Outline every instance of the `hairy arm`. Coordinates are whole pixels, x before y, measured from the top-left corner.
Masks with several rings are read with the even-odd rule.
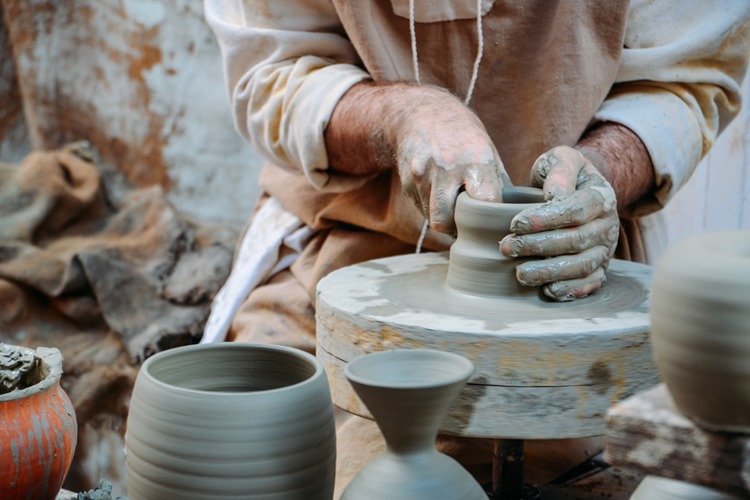
[[[637,203],[652,192],[655,187],[655,176],[653,166],[648,151],[638,136],[628,128],[620,124],[611,122],[605,122],[596,125],[586,133],[575,148],[591,161],[613,188],[617,196],[617,207],[620,214],[626,213]]]

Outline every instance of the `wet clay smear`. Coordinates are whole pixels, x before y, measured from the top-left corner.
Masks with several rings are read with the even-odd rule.
[[[0,394],[5,394],[17,390],[23,389],[39,382],[40,360],[35,355],[33,351],[5,344],[0,343]]]

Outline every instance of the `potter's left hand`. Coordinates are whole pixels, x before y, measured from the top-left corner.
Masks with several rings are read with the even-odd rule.
[[[605,271],[614,253],[619,234],[619,222],[616,196],[614,190],[593,164],[578,151],[566,146],[559,146],[545,153],[535,162],[531,174],[531,185],[542,188],[547,202],[538,207],[526,209],[518,214],[511,223],[511,233],[500,242],[501,252],[508,257],[541,256],[548,258],[523,263],[516,267],[516,277],[521,284],[529,286],[543,286],[544,293],[553,300],[568,301],[587,296],[600,288],[605,279]]]

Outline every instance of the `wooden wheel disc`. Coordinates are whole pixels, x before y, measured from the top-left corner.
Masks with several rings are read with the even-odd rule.
[[[592,296],[571,302],[555,303],[536,295],[521,297],[483,297],[465,294],[444,285],[449,262],[447,253],[408,255],[379,259],[337,270],[319,282],[317,293],[317,321],[318,355],[326,367],[335,404],[351,413],[370,417],[344,377],[343,368],[352,359],[371,352],[407,348],[431,348],[462,354],[475,364],[475,372],[441,427],[444,433],[475,437],[527,439],[548,439],[592,436],[605,433],[605,411],[619,400],[658,383],[649,340],[649,308],[652,272],[650,266],[617,260],[611,261],[604,286]]]

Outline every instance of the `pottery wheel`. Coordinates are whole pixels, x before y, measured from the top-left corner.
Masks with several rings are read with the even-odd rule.
[[[537,291],[522,297],[483,297],[465,294],[445,285],[448,268],[448,252],[407,255],[374,260],[335,271],[319,282],[317,294],[317,320],[318,356],[326,366],[335,404],[351,413],[370,417],[345,378],[343,368],[349,360],[371,352],[401,348],[433,348],[462,354],[473,362],[477,369],[444,422],[442,432],[470,437],[521,439],[581,438],[605,433],[605,411],[617,401],[656,384],[659,379],[652,358],[649,337],[649,307],[652,272],[649,266],[618,260],[611,261],[604,286],[592,296],[561,304],[544,299]]]

